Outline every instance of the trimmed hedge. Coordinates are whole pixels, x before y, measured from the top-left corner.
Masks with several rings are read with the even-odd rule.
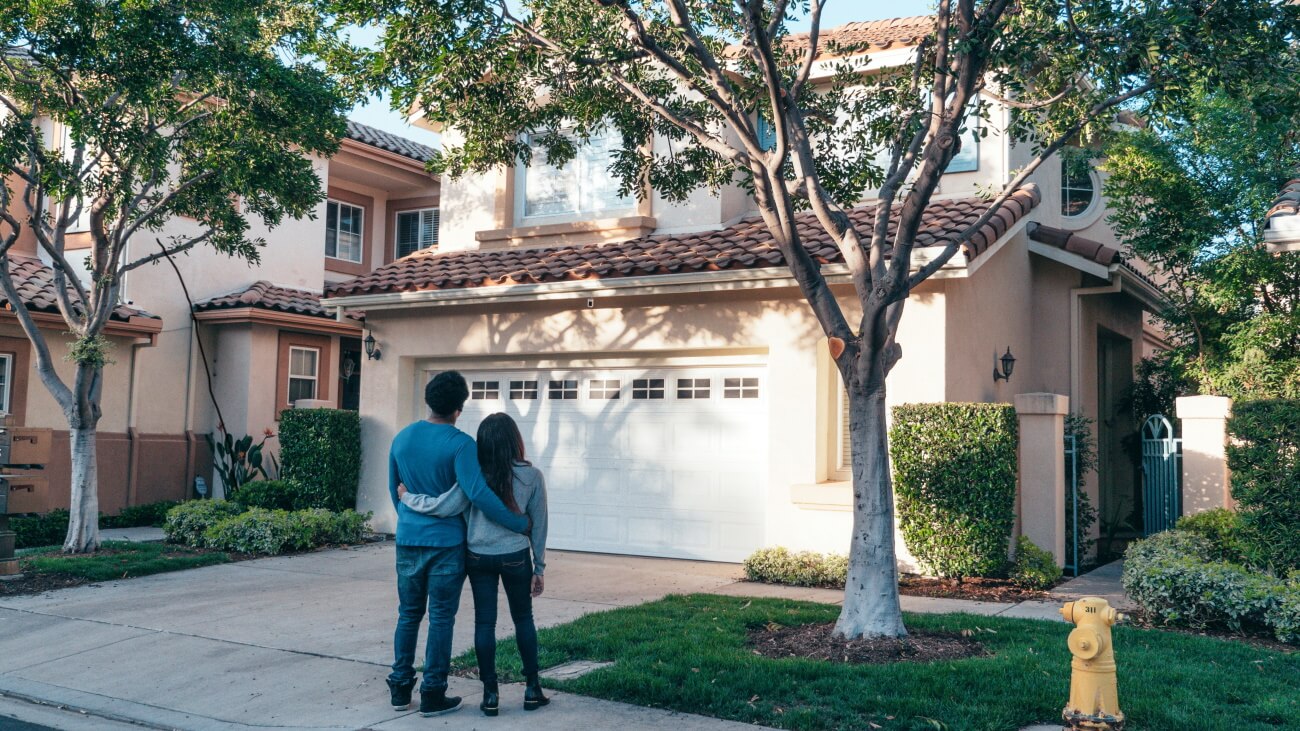
[[[355,508],[361,463],[360,423],[358,414],[354,411],[330,409],[288,409],[281,413],[279,437],[280,441],[281,479],[295,482],[302,486],[302,500],[298,505],[339,511]]]
[[[289,480],[259,480],[243,484],[234,500],[247,508],[262,508],[272,510],[294,510],[307,507],[303,487],[297,483]]]
[[[1206,539],[1210,546],[1210,559],[1241,564],[1246,563],[1247,548],[1243,536],[1242,523],[1239,514],[1224,508],[1216,508],[1192,515],[1180,517],[1175,525],[1178,530],[1198,535]]]
[[[848,561],[846,556],[835,554],[824,554],[808,551],[794,553],[783,547],[758,549],[745,560],[744,567],[748,580],[756,582],[840,589],[844,587],[847,575]]]
[[[1300,400],[1277,399],[1248,402],[1235,405],[1227,426],[1229,438],[1227,450],[1228,464],[1232,471],[1231,492],[1237,501],[1242,523],[1242,536],[1248,562],[1256,566],[1270,568],[1280,575],[1300,568],[1300,486]]]
[[[350,510],[337,513],[323,509],[292,511],[251,508],[247,512],[227,518],[208,528],[204,534],[204,544],[211,548],[233,552],[275,555],[294,550],[306,550],[329,544],[359,542],[363,537],[370,514],[362,515]]]
[[[1017,538],[1017,547],[1015,559],[1010,575],[1011,580],[1024,587],[1032,589],[1047,589],[1056,585],[1061,579],[1063,575],[1062,569],[1057,565],[1054,557],[1050,552],[1038,547],[1027,537],[1022,535]]]
[[[244,507],[232,501],[216,500],[192,500],[172,508],[168,513],[163,527],[167,542],[182,544],[194,547],[202,547],[206,545],[204,537],[207,530],[224,520],[238,515],[244,512]]]
[[[69,527],[70,513],[65,509],[55,509],[43,515],[33,516],[10,517],[10,529],[16,533],[15,546],[19,549],[61,545],[65,541]]]
[[[890,434],[890,451],[894,468],[900,526],[906,545],[928,572],[944,577],[993,576],[1005,569],[1013,524],[1017,474],[1018,431],[1014,408],[1004,404],[934,403],[895,406]]]
[[[100,528],[162,527],[170,510],[181,503],[180,501],[160,501],[152,503],[125,507],[116,516],[100,515]]]

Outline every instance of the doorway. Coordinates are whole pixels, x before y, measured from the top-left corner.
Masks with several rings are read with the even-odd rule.
[[[361,371],[363,361],[362,352],[362,344],[360,338],[344,337],[340,339],[339,362],[337,372],[339,376],[339,408],[349,410],[359,410]]]
[[[1140,439],[1135,426],[1131,406],[1127,397],[1134,380],[1132,340],[1108,331],[1101,331],[1098,336],[1098,367],[1097,433],[1099,504],[1099,524],[1103,550],[1120,550],[1123,546],[1115,542],[1142,536],[1142,504],[1140,472]]]

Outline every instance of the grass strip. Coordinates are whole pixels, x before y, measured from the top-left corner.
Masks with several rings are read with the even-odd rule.
[[[144,543],[120,541],[103,542],[97,553],[64,556],[57,548],[28,553],[21,558],[21,570],[26,573],[80,577],[90,581],[100,581],[136,577],[226,563],[231,560],[228,554],[158,543]]]

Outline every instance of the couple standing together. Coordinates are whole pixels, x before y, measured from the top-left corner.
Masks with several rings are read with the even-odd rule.
[[[408,709],[416,681],[414,662],[419,630],[427,608],[429,619],[419,711],[426,718],[458,710],[462,699],[446,695],[453,627],[464,581],[468,574],[475,606],[475,648],[484,695],[479,708],[488,716],[498,715],[499,695],[495,661],[498,582],[504,587],[526,678],[524,710],[534,710],[549,703],[538,681],[538,647],[531,600],[542,594],[547,517],[543,474],[526,461],[523,440],[516,423],[503,412],[486,417],[478,430],[477,441],[454,426],[470,393],[464,377],[456,371],[440,372],[424,389],[430,418],[409,425],[396,436],[389,451],[390,494],[397,512],[396,555],[399,613],[394,640],[395,659],[388,680],[394,710]]]

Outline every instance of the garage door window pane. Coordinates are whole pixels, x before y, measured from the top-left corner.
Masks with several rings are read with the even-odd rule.
[[[710,379],[704,378],[699,378],[695,379],[677,379],[677,399],[706,399],[710,398]]]
[[[578,397],[578,380],[563,380],[561,381],[552,381],[548,382],[548,398],[560,400],[576,400]]]
[[[538,381],[512,381],[510,383],[510,390],[509,395],[511,399],[530,400],[534,400],[538,399]]]
[[[471,400],[495,400],[500,398],[499,393],[499,381],[474,381],[471,385]]]
[[[759,396],[759,387],[758,378],[726,378],[724,382],[724,398],[731,399],[757,399]]]
[[[633,382],[633,389],[632,393],[634,399],[665,399],[665,379],[635,379]]]
[[[589,397],[593,399],[616,399],[620,398],[620,392],[621,382],[618,380],[591,380],[590,385]]]

